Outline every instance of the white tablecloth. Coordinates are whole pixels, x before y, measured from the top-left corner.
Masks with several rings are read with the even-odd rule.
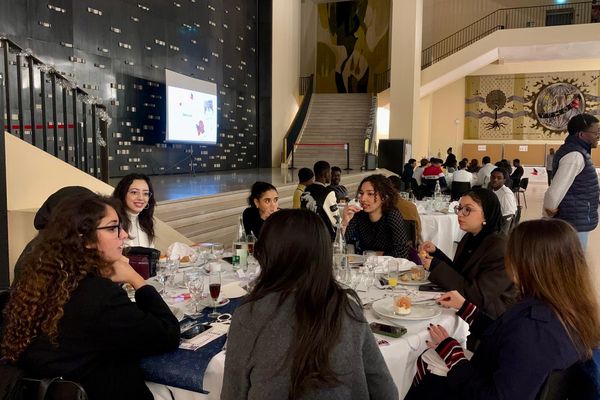
[[[407,332],[402,338],[393,338],[375,334],[376,339],[385,339],[390,345],[380,347],[382,354],[399,392],[401,399],[405,396],[411,385],[416,368],[416,361],[418,357],[427,347],[425,341],[429,339],[429,334],[426,328],[429,323],[440,324],[446,328],[450,335],[466,346],[466,338],[468,334],[468,325],[456,316],[455,312],[450,310],[443,310],[441,315],[432,319],[421,321],[414,321],[394,320],[407,328]],[[171,388],[174,400],[219,400],[224,376],[225,352],[221,352],[212,359],[207,368],[204,378],[204,388],[211,393],[205,395],[184,390]],[[156,400],[171,400],[171,394],[166,386],[150,383],[148,385],[153,393]],[[388,323],[385,319],[378,319],[373,310],[364,311],[368,322],[376,321]],[[378,298],[383,296],[384,292],[373,288],[368,291],[371,298]],[[361,293],[362,297],[366,294]]]
[[[460,240],[465,233],[459,229],[458,216],[454,213],[426,212],[428,213],[420,213],[422,236],[423,240],[432,242],[450,258],[453,258],[456,248],[456,243]]]

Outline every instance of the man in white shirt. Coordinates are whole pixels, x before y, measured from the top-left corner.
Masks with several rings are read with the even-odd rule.
[[[505,186],[505,183],[508,178],[508,172],[503,168],[496,168],[491,173],[489,186],[488,188],[494,192],[498,198],[501,206],[501,212],[503,216],[511,215],[515,215],[517,211],[517,205],[514,193],[509,188]]]
[[[466,161],[463,160],[459,162],[458,166],[458,170],[453,173],[452,183],[453,182],[467,182],[473,185],[473,174],[467,171],[466,169],[467,165]]]
[[[476,180],[473,184],[473,186],[480,186],[486,188],[490,180],[491,172],[497,167],[491,163],[491,160],[489,156],[484,156],[482,159],[483,167],[478,171]]]
[[[429,160],[425,158],[424,158],[420,160],[420,166],[414,169],[413,176],[412,176],[416,181],[419,187],[422,183],[421,179],[424,170],[429,164]]]

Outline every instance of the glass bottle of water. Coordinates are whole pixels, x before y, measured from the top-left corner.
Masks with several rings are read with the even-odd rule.
[[[434,199],[440,199],[442,194],[441,192],[441,188],[439,182],[440,181],[436,181],[436,183],[434,191]]]
[[[340,219],[338,219],[336,229],[336,235],[333,244],[333,264],[336,277],[339,281],[343,281],[345,279],[346,255],[346,243],[344,237],[343,231],[341,225]]]

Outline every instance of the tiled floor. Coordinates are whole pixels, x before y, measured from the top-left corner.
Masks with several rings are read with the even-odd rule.
[[[527,208],[523,208],[521,220],[527,220],[541,218],[543,199],[547,186],[545,183],[532,182],[530,183],[526,193],[528,206]],[[600,295],[600,255],[597,250],[600,246],[600,228],[597,228],[590,234],[587,252],[588,261],[592,269],[593,279]]]

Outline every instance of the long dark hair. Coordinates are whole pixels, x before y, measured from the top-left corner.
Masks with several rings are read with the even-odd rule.
[[[323,221],[316,213],[302,209],[287,209],[273,214],[264,223],[260,237],[255,246],[255,255],[261,266],[261,271],[255,287],[246,299],[246,303],[252,303],[272,293],[280,293],[279,306],[292,294],[295,304],[296,334],[288,354],[292,360],[289,399],[297,399],[309,390],[336,386],[340,382],[330,363],[330,356],[341,333],[342,321],[347,316],[360,321],[363,317],[353,310],[351,297],[358,305],[360,300],[354,291],[340,288],[333,276],[331,237]]]
[[[141,211],[138,216],[139,225],[147,235],[150,242],[152,242],[155,236],[153,215],[156,204],[153,187],[149,178],[146,174],[133,173],[122,178],[115,188],[112,196],[119,199],[122,204],[120,211],[121,215],[126,216],[126,198],[130,187],[134,180],[144,180],[147,184],[152,195],[148,198],[148,207]],[[123,229],[128,232],[130,231],[130,222],[129,218],[123,218],[122,223]]]
[[[551,308],[562,323],[574,343],[585,358],[590,358],[593,350],[600,344],[600,317],[598,304],[591,281],[593,282],[588,264],[576,232],[568,223],[557,219],[533,220],[520,223],[511,234],[508,242],[505,259],[507,272],[512,276],[522,295],[531,297],[541,300]]]
[[[50,220],[45,228],[39,233],[31,250],[25,257],[22,276],[13,288],[10,299],[6,308],[5,323],[1,346],[3,356],[12,361],[16,361],[20,355],[31,343],[36,336],[44,334],[55,344],[58,336],[58,324],[63,315],[63,308],[82,279],[89,275],[101,275],[109,271],[110,267],[95,248],[88,248],[88,245],[97,243],[97,227],[100,221],[107,213],[107,207],[113,207],[118,213],[118,201],[111,198],[90,194],[71,197],[62,201],[53,212]]]
[[[252,185],[251,190],[250,196],[248,197],[247,201],[250,207],[257,208],[253,200],[260,200],[261,196],[266,192],[272,190],[276,191],[277,193],[277,189],[271,184],[266,182],[258,181]]]

